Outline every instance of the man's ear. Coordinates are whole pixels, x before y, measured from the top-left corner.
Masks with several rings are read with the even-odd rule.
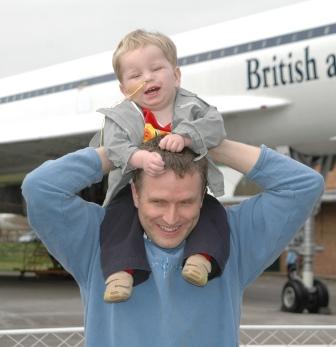
[[[206,194],[207,192],[207,187],[205,187],[203,191],[201,203],[201,208],[203,206],[203,202]]]
[[[134,205],[137,209],[138,208],[139,202],[139,196],[135,186],[133,182],[131,182],[131,186],[132,194]]]

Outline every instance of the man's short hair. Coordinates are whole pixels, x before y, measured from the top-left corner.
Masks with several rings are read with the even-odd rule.
[[[148,45],[154,45],[161,49],[165,57],[171,64],[174,68],[177,67],[177,52],[176,47],[173,41],[167,36],[161,33],[157,32],[151,32],[139,29],[128,33],[120,42],[114,52],[112,62],[113,68],[116,75],[119,81],[121,81],[120,61],[122,56],[127,53],[136,49],[144,47]]]
[[[204,157],[200,159],[196,160],[195,159],[198,155],[186,146],[181,152],[171,152],[166,150],[162,150],[159,146],[159,143],[163,136],[159,136],[155,138],[142,144],[139,148],[151,152],[155,152],[159,154],[162,158],[165,164],[165,170],[171,170],[178,176],[182,178],[187,174],[192,174],[196,172],[199,172],[201,178],[202,190],[203,192],[206,188],[207,184],[208,160]],[[137,190],[141,189],[142,177],[144,173],[143,169],[138,169],[134,171],[133,181]]]

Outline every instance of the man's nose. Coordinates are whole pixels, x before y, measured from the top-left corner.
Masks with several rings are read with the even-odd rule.
[[[166,224],[171,226],[172,225],[176,224],[178,220],[178,212],[176,206],[172,205],[172,206],[167,207],[164,214],[163,219]]]

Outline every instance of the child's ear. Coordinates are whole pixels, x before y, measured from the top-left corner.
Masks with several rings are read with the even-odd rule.
[[[174,76],[175,74],[176,83],[176,87],[180,87],[181,81],[181,72],[179,67],[176,67],[175,69]]]
[[[119,88],[123,95],[126,96],[126,91],[123,85],[120,83],[119,86]]]

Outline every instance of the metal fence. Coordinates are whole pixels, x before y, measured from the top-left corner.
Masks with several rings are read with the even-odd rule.
[[[320,346],[318,347],[327,346],[336,346],[336,325],[259,325],[241,325],[240,330],[240,346],[273,346],[271,347],[280,346]]]
[[[82,327],[69,327],[67,328],[59,328],[37,329],[28,329],[6,330],[0,330],[0,346],[3,347],[69,347],[67,346],[76,347],[84,347],[84,338],[83,334],[84,330]]]
[[[240,347],[251,346],[308,346],[313,347],[332,346],[336,346],[336,325],[268,325],[242,325],[240,328]],[[37,329],[0,330],[0,347],[52,347],[84,347],[84,338],[83,334],[84,330],[82,327],[71,327],[69,328]]]

